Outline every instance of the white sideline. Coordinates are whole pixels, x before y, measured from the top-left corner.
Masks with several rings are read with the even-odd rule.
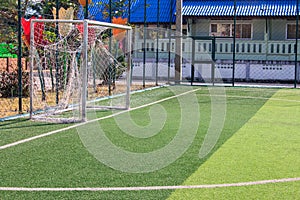
[[[91,188],[93,187],[77,188],[39,188],[17,187],[0,187],[0,191],[31,191],[29,192],[36,191],[54,191],[52,192],[59,191],[132,191],[153,190],[166,190],[187,189],[197,189],[231,187],[239,187],[244,186],[259,185],[275,183],[291,182],[300,181],[300,177],[295,177],[297,178],[286,178],[280,179],[266,180],[247,182],[232,183],[218,184],[196,185],[190,185],[168,186],[152,186],[130,187],[97,187]]]
[[[193,90],[192,90],[179,94],[169,97],[150,103],[140,106],[121,111],[107,116],[95,119],[77,124],[67,127],[53,131],[39,135],[35,136],[25,139],[15,142],[1,146],[0,145],[0,150],[6,149],[10,147],[11,147],[24,143],[37,139],[51,135],[64,131],[65,131],[81,126],[94,122],[110,118],[127,112],[135,110],[153,105],[159,103],[181,96],[200,90],[202,88],[198,88]]]
[[[300,103],[300,100],[293,100],[280,98],[264,97],[247,96],[243,96],[231,95],[214,95],[204,94],[200,94],[200,96],[207,96],[224,97],[234,98],[247,99],[256,99],[265,100],[278,101],[291,102]]]

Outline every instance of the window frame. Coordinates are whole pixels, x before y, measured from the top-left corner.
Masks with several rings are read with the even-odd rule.
[[[212,32],[212,25],[217,25],[217,29],[218,31],[218,26],[225,25],[230,25],[229,29],[230,31],[230,35],[228,36],[223,36],[226,37],[233,37],[233,32],[234,24],[230,22],[211,22],[209,26],[209,35],[212,36],[214,35],[212,34],[217,34],[214,36],[222,36],[221,33],[217,32]],[[250,34],[250,38],[246,37],[245,38],[241,37],[235,37],[239,39],[252,40],[253,38],[253,24],[249,22],[244,22],[246,23],[236,23],[236,25],[241,25],[241,30],[244,24],[245,25],[250,25],[250,29],[251,33]],[[241,31],[241,36],[243,32],[244,31]]]
[[[293,33],[295,34],[294,38],[288,38],[288,26],[292,25],[295,26],[296,29],[296,22],[293,23],[287,23],[286,26],[286,40],[295,40],[296,38],[296,31]],[[298,32],[299,36],[298,34],[298,40],[300,37],[299,38],[300,35],[300,24],[298,24]]]

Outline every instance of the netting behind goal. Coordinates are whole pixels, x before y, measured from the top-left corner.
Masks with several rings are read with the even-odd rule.
[[[32,119],[64,123],[86,120],[86,114],[88,109],[127,109],[129,106],[130,82],[130,47],[131,27],[88,20],[32,20],[31,25],[31,40],[30,44],[31,62],[31,104],[30,115]]]

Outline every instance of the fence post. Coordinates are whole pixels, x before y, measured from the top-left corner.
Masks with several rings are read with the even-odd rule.
[[[171,59],[171,42],[172,44],[171,37],[171,28],[172,24],[173,10],[173,0],[170,0],[169,20],[168,31],[169,46],[168,53],[168,73],[167,77],[168,75],[167,81],[168,79],[167,83],[170,84],[170,75]]]
[[[181,0],[176,0],[176,35],[175,42],[176,40],[175,51],[175,84],[180,84],[182,77],[182,5],[183,1]]]
[[[18,89],[19,107],[19,113],[22,113],[22,40],[21,19],[21,0],[18,0]]]
[[[297,69],[298,63],[297,65],[298,61],[297,57],[298,53],[298,43],[299,29],[298,24],[299,26],[299,0],[297,0],[296,3],[296,33],[295,48],[295,67],[294,74],[295,72],[294,77],[294,88],[298,87],[297,86],[297,75],[298,71]]]
[[[235,86],[235,62],[236,56],[235,52],[236,40],[236,0],[234,0],[234,23],[233,38],[233,50],[232,48],[233,54],[232,73],[232,86]]]
[[[142,77],[143,81],[143,88],[145,88],[145,81],[146,73],[145,75],[146,71],[146,34],[147,36],[146,31],[148,30],[146,30],[147,14],[147,0],[144,0],[144,19],[143,36],[144,46],[142,47],[143,49],[143,79]]]
[[[155,73],[156,78],[155,81],[156,79],[155,84],[157,87],[158,83],[158,74],[159,58],[159,33],[160,21],[159,23],[160,19],[160,0],[157,0],[157,27],[156,42],[156,73],[155,71],[156,75]]]

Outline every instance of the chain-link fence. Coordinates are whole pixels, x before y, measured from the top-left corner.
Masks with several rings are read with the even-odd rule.
[[[27,58],[24,56],[20,61],[23,71],[19,70],[18,59],[18,22],[17,17],[18,10],[16,5],[10,1],[0,3],[0,46],[0,118],[19,114],[21,112],[28,112],[29,104],[29,75],[28,71]],[[23,94],[19,95],[19,88],[22,87]]]
[[[18,67],[17,57],[10,58],[7,53],[17,55],[17,42],[10,46],[14,40],[7,36],[13,32],[16,36],[18,23],[5,23],[5,19],[18,11],[14,2],[12,7],[7,3],[0,4],[2,10],[0,23],[1,35],[1,42],[8,46],[2,47],[2,55],[0,60],[1,86],[5,85],[6,89],[1,89],[1,93],[8,93],[0,96],[0,118],[28,111],[26,92],[26,76],[29,43],[28,28],[32,17],[68,19],[80,19],[87,18],[100,21],[112,22],[113,18],[126,18],[128,23],[133,27],[132,42],[132,60],[131,81],[133,88],[138,89],[165,84],[179,83],[175,78],[176,37],[182,36],[182,63],[180,70],[182,84],[190,84],[207,85],[222,84],[234,86],[239,85],[254,85],[296,88],[300,80],[299,73],[299,52],[300,48],[298,43],[299,33],[299,0],[268,0],[256,1],[240,0],[218,1],[193,0],[183,1],[182,15],[183,13],[182,33],[176,33],[176,0],[138,0],[118,1],[118,6],[115,1],[94,0],[88,7],[82,7],[77,0],[56,0],[44,5],[40,2],[29,0],[26,9],[22,0],[22,26],[23,42],[22,67],[24,75],[23,93],[20,100],[12,83],[19,85],[14,81],[18,79],[15,71]],[[20,102],[23,102],[21,111],[19,108]],[[58,12],[52,8],[57,6]],[[50,40],[52,36],[48,34]],[[5,30],[14,30],[9,32]]]
[[[237,1],[215,2],[205,2],[203,1],[186,3],[186,7],[194,5],[182,14],[189,14],[188,24],[190,27],[190,34],[194,40],[194,45],[189,52],[193,55],[193,62],[194,82],[221,83],[232,85],[257,85],[287,87],[296,87],[299,82],[299,47],[297,38],[299,38],[298,18],[299,14],[299,1],[277,1],[273,0],[253,1],[235,0]],[[207,54],[209,59],[203,59],[203,53]]]

